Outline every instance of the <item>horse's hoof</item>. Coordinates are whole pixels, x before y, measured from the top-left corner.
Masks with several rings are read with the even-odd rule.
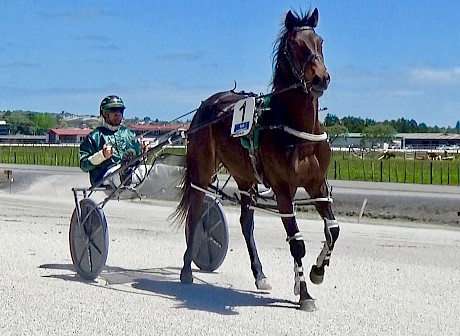
[[[193,282],[193,275],[191,271],[186,271],[182,270],[180,276],[180,280],[182,284],[192,284]]]
[[[318,285],[322,283],[324,279],[324,267],[319,268],[315,265],[313,265],[310,272],[310,279],[313,284],[317,284]]]
[[[299,306],[300,304],[299,310],[308,312],[312,312],[318,310],[318,309],[315,304],[315,300],[313,299],[306,299],[308,300],[299,301]]]
[[[257,289],[261,290],[265,290],[267,291],[272,289],[272,288],[269,283],[267,279],[268,278],[263,278],[256,280],[255,284]]]

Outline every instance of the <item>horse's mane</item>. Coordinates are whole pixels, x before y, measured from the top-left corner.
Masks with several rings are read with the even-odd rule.
[[[281,77],[280,62],[284,54],[286,41],[289,32],[284,22],[280,31],[277,39],[274,44],[272,54],[272,61],[273,75],[271,85],[272,90],[274,90],[278,83],[282,81]],[[301,10],[299,12],[291,11],[295,18],[296,18],[295,27],[303,27],[308,25],[308,21],[312,13],[309,9],[306,13]]]

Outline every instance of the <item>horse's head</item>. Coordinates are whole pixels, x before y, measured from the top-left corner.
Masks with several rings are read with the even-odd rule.
[[[313,12],[302,17],[289,11],[286,15],[284,27],[280,38],[277,44],[278,49],[275,55],[275,71],[273,83],[274,88],[278,89],[286,85],[286,81],[296,81],[301,83],[305,89],[309,91],[313,94],[319,96],[326,90],[330,81],[330,77],[325,65],[322,49],[323,40],[314,30],[318,23],[318,11],[316,8]],[[280,72],[289,72],[286,74],[280,74]],[[288,80],[289,76],[292,79]]]

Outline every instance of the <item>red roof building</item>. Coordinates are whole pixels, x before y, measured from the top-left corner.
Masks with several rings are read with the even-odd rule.
[[[48,135],[48,139],[49,143],[81,143],[83,140],[92,130],[87,128],[83,129],[79,128],[54,128],[49,130]]]
[[[170,132],[176,130],[188,130],[189,125],[176,124],[134,124],[127,127],[138,135],[149,133],[145,135],[150,138],[154,138]]]
[[[86,128],[52,128],[48,133],[48,143],[81,143],[86,136],[92,131],[92,129]],[[175,124],[135,124],[127,126],[127,128],[133,131],[138,135],[145,134],[147,138],[156,138],[161,135],[166,134],[174,130],[188,130],[189,125]]]

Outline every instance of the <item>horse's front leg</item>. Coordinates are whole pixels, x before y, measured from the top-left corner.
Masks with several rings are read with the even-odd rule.
[[[339,236],[340,228],[337,220],[336,220],[331,207],[331,201],[317,201],[315,204],[317,210],[323,219],[324,223],[324,232],[326,240],[320,253],[317,258],[316,264],[312,266],[310,273],[310,280],[315,284],[320,284],[324,281],[325,266],[329,266],[330,259],[332,251]],[[320,197],[331,199],[331,192],[326,180],[321,185],[319,198]]]
[[[255,284],[258,290],[270,290],[272,289],[266,277],[263,272],[261,263],[258,254],[255,242],[254,235],[254,210],[250,209],[250,207],[252,204],[251,194],[244,191],[240,191],[241,195],[241,210],[240,221],[242,232],[244,236],[250,259],[252,272],[255,279]]]
[[[314,300],[310,295],[307,288],[302,261],[302,259],[306,254],[306,249],[304,240],[298,228],[294,213],[294,209],[292,201],[292,198],[286,198],[277,196],[278,206],[287,236],[287,241],[290,246],[290,251],[294,261],[294,277],[295,281],[294,288],[294,295],[300,295],[299,303],[301,310],[308,311],[313,311],[317,309]]]

